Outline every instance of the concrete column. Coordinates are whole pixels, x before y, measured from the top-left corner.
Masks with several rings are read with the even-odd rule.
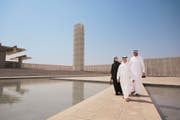
[[[22,58],[20,56],[18,59],[18,68],[21,68],[22,66]]]
[[[5,66],[6,53],[5,51],[0,51],[0,68],[4,68]]]
[[[84,26],[81,24],[76,24],[74,27],[74,42],[73,57],[73,70],[78,71],[83,71],[84,69]]]

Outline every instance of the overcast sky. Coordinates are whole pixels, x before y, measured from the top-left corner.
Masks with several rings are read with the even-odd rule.
[[[58,64],[71,65],[73,57],[73,26],[77,23],[83,23],[85,27],[85,64],[111,64],[113,56],[118,56],[120,57],[126,55],[130,57],[132,49],[138,49],[143,57],[146,58],[173,57],[180,56],[180,0],[0,0],[0,42],[4,45],[9,45],[11,46],[16,45],[27,49],[27,51],[20,54],[26,54],[32,57],[33,59],[25,61],[31,63],[54,64]]]

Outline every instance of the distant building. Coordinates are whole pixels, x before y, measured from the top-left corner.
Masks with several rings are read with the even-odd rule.
[[[74,41],[73,56],[73,70],[78,71],[83,71],[84,69],[84,25],[82,24],[76,24],[74,27]]]
[[[8,61],[6,60],[6,56],[15,54],[21,52],[25,51],[27,49],[21,48],[16,47],[18,46],[11,46],[13,47],[9,46],[5,46],[0,43],[0,68],[21,68],[22,64],[23,59],[24,60],[31,59],[31,57],[29,57],[26,55],[18,56],[14,58],[9,59],[11,60],[15,60],[19,62],[12,61]]]

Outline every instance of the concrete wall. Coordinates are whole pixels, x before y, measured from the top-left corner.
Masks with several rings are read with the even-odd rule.
[[[146,75],[149,76],[164,77],[162,76],[167,77],[180,77],[180,57],[175,57],[173,58],[164,58],[148,59],[144,59],[145,66],[146,70]],[[88,65],[90,66],[85,66],[85,70],[88,71],[100,71],[109,73],[111,68],[111,65]]]
[[[167,58],[151,59],[145,59],[146,72],[148,76],[165,76],[169,77],[173,76],[176,77],[180,77],[180,57],[177,57],[173,58]]]
[[[146,75],[149,76],[156,76],[163,77],[161,76],[168,77],[180,77],[180,57],[177,57],[173,58],[164,58],[150,59],[146,59],[144,60],[146,68]],[[65,70],[70,71],[72,70],[72,66],[54,65],[35,64],[31,64],[23,63],[22,67],[25,68],[39,69],[52,70]],[[108,65],[88,65],[84,67],[84,70],[87,71],[94,71],[110,73],[111,65],[109,64],[110,65],[106,64]]]
[[[94,71],[103,72],[110,73],[111,67],[111,65],[107,65],[109,64],[105,65],[88,65],[84,67],[84,70],[87,71]]]
[[[35,64],[23,63],[22,66],[22,68],[38,69],[49,70],[59,70],[72,71],[72,66],[57,65],[53,65],[39,64]]]

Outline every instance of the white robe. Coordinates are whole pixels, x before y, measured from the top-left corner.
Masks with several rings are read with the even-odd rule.
[[[124,98],[128,98],[128,97],[130,93],[130,81],[131,77],[130,76],[129,67],[128,63],[124,63],[122,62],[118,69],[117,76],[117,80],[121,79],[120,80],[120,82]]]
[[[135,82],[133,86],[132,87],[132,91],[134,91],[139,94],[141,94],[141,88],[142,82],[141,77],[142,79],[142,73],[145,72],[144,62],[142,57],[138,56],[137,57],[133,56],[130,60],[129,64],[131,76],[131,80],[135,80]]]

